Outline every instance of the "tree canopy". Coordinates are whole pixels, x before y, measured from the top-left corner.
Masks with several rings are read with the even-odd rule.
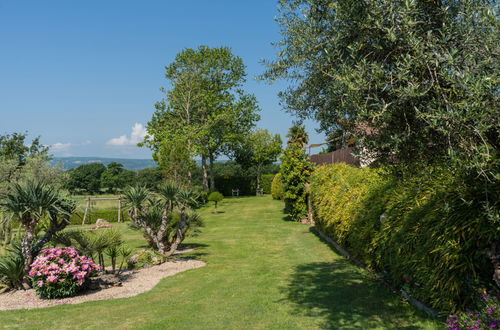
[[[267,63],[268,69],[262,77],[269,80],[286,79],[294,83],[280,95],[287,110],[303,118],[312,118],[319,121],[321,130],[327,133],[340,129],[356,136],[358,149],[367,151],[382,162],[418,166],[451,160],[468,169],[492,179],[499,146],[499,120],[498,109],[499,63],[498,22],[495,1],[488,0],[442,1],[415,0],[409,1],[347,0],[281,0],[278,20],[283,38],[277,45],[280,50],[276,59]]]
[[[185,49],[177,54],[176,58],[166,69],[165,76],[172,86],[170,90],[162,89],[166,97],[155,105],[156,110],[147,126],[148,133],[144,144],[153,150],[154,156],[165,169],[168,175],[174,164],[182,162],[188,164],[196,155],[201,157],[204,174],[204,188],[208,190],[208,173],[210,173],[211,183],[213,187],[213,171],[206,168],[207,159],[212,170],[216,156],[226,152],[232,143],[252,128],[255,122],[259,117],[256,113],[258,106],[254,96],[243,91],[242,85],[245,81],[245,69],[242,59],[232,54],[231,50],[226,47],[212,48],[205,46],[201,46],[197,49]],[[191,170],[188,165],[188,171],[187,176],[191,178]],[[183,159],[174,159],[174,155]],[[173,148],[178,150],[173,152]]]

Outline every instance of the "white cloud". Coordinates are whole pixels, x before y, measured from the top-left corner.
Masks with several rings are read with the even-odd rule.
[[[132,129],[130,137],[123,135],[119,137],[110,139],[107,143],[107,145],[116,146],[122,146],[135,145],[140,142],[142,142],[147,133],[145,127],[140,123],[135,123]]]
[[[50,150],[54,152],[64,152],[68,151],[71,146],[71,143],[62,143],[58,142],[50,146]]]
[[[88,145],[92,143],[92,141],[88,140],[85,141],[81,144],[84,145]]]

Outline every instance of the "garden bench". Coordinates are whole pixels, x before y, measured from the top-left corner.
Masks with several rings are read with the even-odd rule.
[[[232,196],[239,196],[239,189],[232,189]]]
[[[256,196],[262,196],[264,195],[263,190],[263,188],[257,188],[256,191]]]

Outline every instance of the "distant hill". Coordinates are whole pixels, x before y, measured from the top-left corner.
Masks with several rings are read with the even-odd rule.
[[[109,164],[111,162],[115,162],[123,164],[124,168],[128,170],[138,170],[149,167],[155,167],[158,165],[151,159],[128,159],[114,158],[92,157],[53,157],[52,162],[55,166],[55,164],[62,163],[64,169],[66,170],[74,168],[84,164],[97,163],[101,163],[105,165]]]

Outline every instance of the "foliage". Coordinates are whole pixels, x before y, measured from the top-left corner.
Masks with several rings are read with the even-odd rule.
[[[500,321],[500,310],[498,307],[497,297],[493,296],[484,295],[481,300],[480,307],[473,311],[467,308],[462,312],[452,315],[447,319],[446,328],[454,330],[477,329],[487,329],[498,328]]]
[[[213,201],[214,203],[215,211],[217,208],[218,203],[222,201],[224,198],[224,197],[221,193],[217,191],[212,191],[208,196],[207,200],[209,201]]]
[[[76,206],[75,202],[64,195],[58,190],[46,184],[35,181],[28,181],[21,184],[13,184],[9,192],[1,196],[0,206],[8,216],[10,220],[18,221],[22,226],[24,230],[24,235],[22,241],[22,251],[25,263],[24,268],[26,274],[30,265],[39,252],[55,233],[64,229],[69,223],[69,219]],[[35,229],[42,219],[47,219],[45,232],[42,238],[35,243]]]
[[[263,190],[263,193],[266,194],[271,194],[271,190],[272,182],[275,176],[275,174],[264,174],[261,176],[260,185]]]
[[[273,200],[274,199],[278,200],[282,200],[284,196],[283,185],[281,179],[281,173],[277,173],[274,177],[272,181],[271,192]]]
[[[185,49],[177,54],[175,61],[165,68],[165,75],[172,87],[169,91],[162,89],[166,97],[155,104],[156,110],[147,126],[147,134],[144,144],[152,149],[155,160],[169,173],[171,168],[179,168],[178,164],[191,162],[194,155],[201,155],[203,174],[203,185],[205,190],[209,189],[207,179],[210,174],[212,190],[214,186],[214,178],[213,167],[216,156],[226,151],[230,145],[242,137],[260,117],[254,113],[258,110],[255,97],[242,91],[242,86],[245,81],[245,72],[243,63],[241,58],[233,55],[228,47],[211,48],[206,46],[201,46],[197,49]],[[185,177],[191,179],[191,170]],[[177,160],[171,156],[183,156]],[[210,167],[205,166],[208,159]]]
[[[292,81],[292,86],[280,95],[286,108],[302,118],[313,118],[319,121],[321,130],[327,133],[337,130],[351,133],[357,137],[357,146],[368,157],[374,157],[386,163],[397,163],[403,169],[419,169],[424,164],[444,164],[450,161],[472,177],[480,175],[482,180],[493,180],[498,173],[499,125],[498,108],[499,65],[498,56],[500,51],[498,9],[497,2],[489,0],[402,1],[376,0],[359,1],[317,0],[281,0],[278,21],[282,27],[283,40],[276,45],[281,48],[275,61],[268,63],[268,70],[263,77],[272,81],[282,78]]]
[[[113,193],[117,189],[122,189],[128,186],[134,185],[136,182],[136,172],[124,169],[122,164],[115,162],[110,162],[107,166],[105,171],[101,174],[101,188],[107,188],[109,193]]]
[[[68,171],[70,178],[68,185],[68,189],[71,191],[81,190],[86,192],[90,194],[94,194],[99,192],[101,187],[101,176],[106,170],[106,166],[100,163],[93,163],[81,165]]]
[[[271,135],[268,130],[262,129],[258,129],[251,132],[241,139],[240,143],[235,147],[234,156],[237,162],[243,166],[243,168],[247,169],[253,166],[256,170],[256,179],[257,189],[261,188],[260,180],[262,171],[264,166],[269,165],[275,162],[282,151],[282,142],[279,134]]]
[[[163,171],[158,167],[151,167],[142,169],[137,172],[137,185],[145,187],[152,190],[156,189],[160,185],[163,180]]]
[[[7,247],[7,253],[0,257],[0,283],[6,285],[7,287],[17,289],[22,288],[22,282],[24,275],[24,259],[20,243],[17,240]]]
[[[307,215],[307,206],[306,202],[307,194],[305,186],[313,169],[313,165],[307,156],[304,148],[308,141],[308,138],[303,126],[295,125],[290,130],[288,135],[289,139],[288,144],[281,159],[282,162],[280,167],[281,179],[284,191],[283,198],[285,202],[285,210],[290,215],[293,220],[297,221],[303,218]]]
[[[88,231],[89,230],[70,230],[64,231],[54,236],[52,240],[51,240],[54,245],[61,245],[67,247],[73,246],[77,248],[77,250],[93,259],[96,256],[101,269],[104,269],[104,255],[111,250],[122,248],[123,242],[123,236],[120,231],[114,229],[104,229]]]
[[[164,255],[154,250],[144,249],[140,249],[142,250],[137,251],[134,255],[127,259],[127,265],[129,269],[142,268],[160,264],[166,260]]]
[[[144,187],[132,187],[127,190],[124,195],[124,199],[129,210],[129,215],[133,222],[144,230],[147,239],[153,246],[159,252],[167,256],[172,255],[189,232],[202,225],[199,215],[189,208],[196,206],[197,198],[192,190],[183,188],[172,182],[168,182],[159,188],[158,194],[154,195]]]
[[[32,280],[34,288],[37,294],[44,298],[51,299],[69,297],[73,296],[83,288],[85,283],[91,275],[101,269],[91,259],[79,254],[75,248],[55,248],[43,250],[31,266],[29,274]]]
[[[46,160],[48,159],[48,155],[47,155],[49,148],[45,146],[40,143],[40,137],[34,138],[29,146],[24,143],[27,137],[27,133],[11,133],[13,134],[0,135],[0,160],[4,161],[11,160],[15,161],[19,165],[24,165],[29,157],[37,156],[42,157]]]
[[[311,176],[311,198],[315,222],[320,229],[352,254],[370,267],[387,275],[392,282],[406,288],[416,298],[444,311],[452,311],[470,301],[475,291],[490,287],[493,269],[484,251],[498,238],[498,219],[485,218],[481,207],[485,202],[479,193],[457,173],[450,173],[449,169],[424,169],[416,176],[398,180],[384,174],[382,170],[349,167],[343,163],[319,167]]]

